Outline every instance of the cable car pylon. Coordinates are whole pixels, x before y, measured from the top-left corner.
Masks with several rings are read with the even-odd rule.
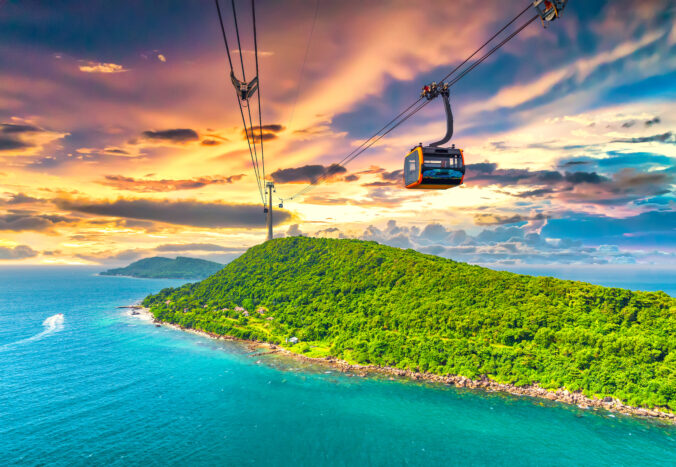
[[[274,182],[267,181],[265,187],[268,198],[266,207],[263,209],[266,214],[267,232],[267,240],[272,240],[273,236],[273,205],[272,201],[273,193],[276,192],[274,186]],[[280,208],[282,207],[282,204],[279,204]]]

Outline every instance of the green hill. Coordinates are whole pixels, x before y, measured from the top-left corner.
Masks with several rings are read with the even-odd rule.
[[[142,278],[170,278],[193,279],[202,279],[211,275],[223,268],[222,264],[206,260],[179,256],[174,259],[163,257],[154,257],[142,259],[132,263],[124,268],[111,269],[100,273],[102,275],[115,275],[128,276]]]
[[[158,319],[197,329],[242,338],[279,343],[310,356],[332,356],[352,362],[391,366],[441,374],[457,374],[476,379],[483,374],[499,382],[521,385],[537,383],[544,387],[581,390],[588,396],[615,396],[634,406],[658,406],[676,409],[676,300],[664,293],[635,292],[571,281],[501,272],[371,242],[296,237],[269,241],[251,249],[217,273],[201,282],[163,291],[144,300]],[[251,312],[249,318],[232,309],[241,305]],[[296,335],[301,342],[291,347],[284,339]],[[264,316],[254,311],[259,307],[266,307]]]

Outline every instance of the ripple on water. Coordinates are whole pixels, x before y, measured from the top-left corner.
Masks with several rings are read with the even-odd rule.
[[[584,465],[676,465],[675,427],[535,399],[401,380],[397,378],[349,376],[322,365],[307,364],[279,355],[249,357],[250,351],[237,343],[209,340],[187,333],[147,325],[115,309],[178,281],[151,281],[91,276],[91,270],[60,268],[0,275],[0,344],[40,333],[44,319],[59,311],[66,315],[62,331],[0,354],[0,458],[10,463],[64,465],[81,464],[220,465],[224,464],[307,465],[434,465],[461,464]]]

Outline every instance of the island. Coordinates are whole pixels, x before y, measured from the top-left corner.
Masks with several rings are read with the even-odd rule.
[[[531,395],[578,404],[672,418],[676,403],[676,299],[662,292],[640,292],[548,277],[538,277],[493,270],[421,253],[358,240],[292,237],[268,241],[251,249],[217,273],[200,282],[163,290],[142,301],[158,321],[219,336],[262,342],[277,349],[354,368],[360,367],[459,385]]]
[[[125,267],[121,268],[110,269],[100,273],[100,275],[113,276],[126,276],[140,278],[160,278],[179,279],[198,280],[203,279],[217,272],[223,268],[223,264],[201,259],[178,256],[174,259],[163,257],[155,257],[145,258],[132,263]]]

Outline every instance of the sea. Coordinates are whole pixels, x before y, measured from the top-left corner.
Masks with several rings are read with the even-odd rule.
[[[640,419],[530,398],[387,378],[350,376],[321,365],[303,364],[287,357],[257,355],[245,345],[213,340],[138,319],[123,308],[162,288],[180,285],[182,281],[98,276],[92,267],[0,267],[0,465],[108,466],[227,465],[303,466],[426,465],[572,465],[676,466],[676,427],[663,422]]]

